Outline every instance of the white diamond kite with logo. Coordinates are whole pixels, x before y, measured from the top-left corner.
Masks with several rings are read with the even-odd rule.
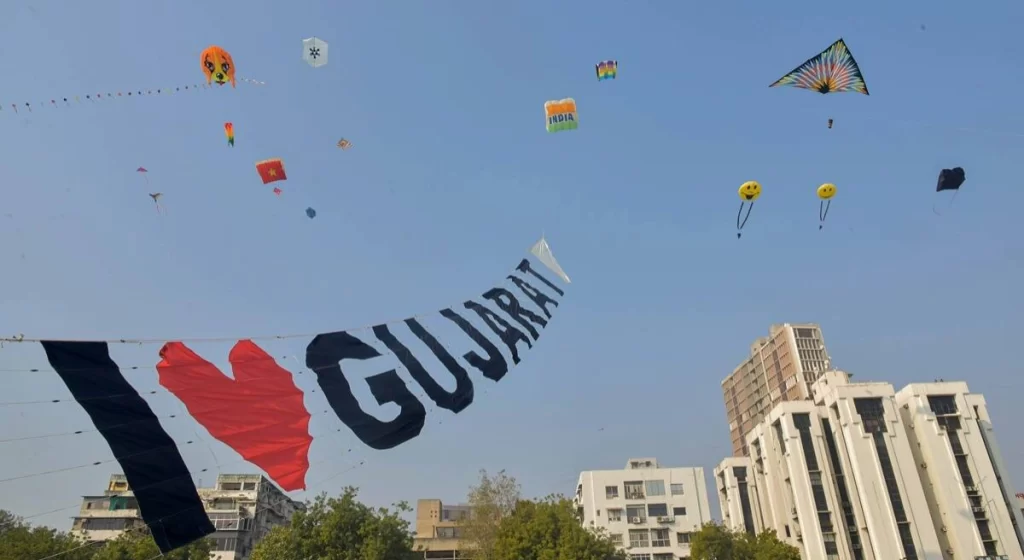
[[[313,67],[318,67],[327,64],[328,58],[328,44],[324,41],[315,37],[311,37],[303,40],[303,60]]]

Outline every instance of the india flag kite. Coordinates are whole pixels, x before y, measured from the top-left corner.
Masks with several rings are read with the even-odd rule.
[[[549,133],[570,130],[574,130],[578,128],[578,119],[576,103],[574,99],[570,98],[545,102],[546,128]]]

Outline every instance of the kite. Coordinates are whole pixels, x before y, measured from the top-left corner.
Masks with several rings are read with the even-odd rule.
[[[283,191],[279,188],[275,187],[272,192],[276,195],[279,196],[281,195]]]
[[[305,212],[307,216],[311,219],[315,218],[317,213],[316,212],[312,207],[307,207],[307,208]]]
[[[201,54],[201,65],[209,85],[213,80],[221,86],[230,81],[233,88],[236,87],[235,67],[231,55],[221,47],[213,45],[206,48]]]
[[[148,170],[143,167],[139,167],[137,170],[138,173],[143,173],[143,178],[144,176],[147,186],[148,184]]]
[[[736,218],[737,232],[737,238],[741,238],[741,231],[748,219],[755,201],[759,198],[762,192],[762,187],[757,181],[747,181],[740,186],[738,190],[738,194],[741,200],[741,204]],[[748,205],[746,214],[741,223],[740,218],[743,212],[744,205]]]
[[[337,144],[337,147],[343,150],[345,150],[349,149],[352,145],[350,141],[344,138],[341,138]]]
[[[303,59],[311,66],[315,68],[327,64],[328,58],[328,44],[324,41],[315,37],[311,37],[303,40]]]
[[[773,83],[768,87],[789,86],[816,91],[822,94],[849,92],[854,92],[869,95],[865,81],[860,69],[844,41],[840,38],[828,48],[805,62]]]
[[[598,81],[613,79],[616,79],[617,75],[617,61],[613,60],[599,62],[595,67]]]
[[[942,169],[939,175],[936,188],[936,193],[952,189],[954,193],[949,202],[949,206],[952,206],[954,200],[959,192],[959,189],[965,181],[966,177],[964,169],[959,167],[951,169]],[[933,202],[933,212],[938,215],[942,215],[936,209]]]
[[[159,200],[162,196],[162,193],[158,192],[156,193],[149,193],[149,195],[153,200],[156,206],[158,214],[162,213],[162,208]]]
[[[294,372],[251,339],[234,339],[205,355],[184,342],[171,340],[154,348],[160,395],[145,378],[126,374],[130,363],[120,363],[117,348],[136,341],[129,339],[80,341],[38,340],[54,375],[90,420],[121,469],[141,517],[163,554],[215,533],[193,479],[205,470],[196,453],[187,453],[188,431],[203,429],[290,493],[323,483],[306,481],[313,471],[309,453],[313,443],[344,452],[331,438],[336,430],[314,432],[313,415],[335,417],[369,449],[381,451],[397,448],[420,436],[426,426],[463,411],[474,403],[475,390],[502,380],[526,357],[559,311],[570,285],[559,280],[564,274],[543,238],[526,254],[509,263],[515,265],[486,289],[458,298],[459,304],[364,328],[322,332],[301,341],[304,352]],[[170,421],[152,401],[169,398],[179,400],[189,414]],[[296,384],[297,375],[309,373],[316,382]],[[167,427],[188,421],[188,430],[167,431]],[[366,391],[377,397],[377,402],[360,398]],[[33,344],[22,337],[0,340]],[[314,398],[318,411],[309,410]],[[561,271],[556,278],[548,269]]]
[[[285,180],[287,179],[282,160],[278,158],[274,158],[261,161],[256,163],[256,169],[264,184],[268,184],[272,182]]]
[[[229,146],[234,146],[235,136],[234,137],[233,123],[227,121],[224,125],[225,132],[228,142]]]
[[[852,92],[869,95],[866,83],[860,69],[844,41],[841,37],[828,48],[805,62],[773,83],[768,87],[788,86],[816,91],[822,94]],[[827,128],[832,129],[833,121],[830,117]]]
[[[830,183],[826,183],[819,186],[815,192],[820,200],[819,207],[819,230],[823,229],[823,224],[824,222],[830,207],[831,199],[835,196],[837,189],[835,185]]]
[[[578,126],[578,117],[576,103],[574,99],[570,98],[548,101],[544,105],[546,117],[546,129],[550,133],[568,130],[575,130]]]

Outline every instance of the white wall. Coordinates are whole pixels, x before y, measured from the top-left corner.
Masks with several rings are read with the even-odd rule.
[[[730,457],[723,460],[713,471],[713,480],[718,495],[722,513],[723,523],[733,531],[746,531],[739,481],[734,473],[734,468],[745,468],[747,473],[746,481],[747,485],[746,492],[750,506],[751,520],[755,533],[759,533],[763,530],[764,526],[757,494],[755,490],[754,469],[749,457]]]
[[[1001,484],[1002,476],[990,458],[984,435],[973,406],[979,406],[979,416],[985,405],[983,397],[969,394],[967,384],[960,382],[909,384],[897,394],[896,400],[916,456],[916,466],[931,507],[933,523],[943,547],[951,552],[954,558],[972,558],[986,554],[969,496],[946,432],[939,424],[928,400],[928,395],[953,395],[960,421],[958,438],[965,453],[977,501],[986,512],[989,527],[1000,555],[1006,555],[1012,560],[1024,560],[1024,556],[1012,518],[1020,514],[1008,508]],[[989,439],[994,446],[994,434]]]
[[[678,544],[677,533],[695,533],[711,519],[704,469],[698,468],[654,468],[590,471],[581,472],[577,489],[577,505],[582,509],[584,526],[593,529],[603,528],[608,534],[621,534],[623,548],[629,547],[629,529],[668,529],[669,547],[659,547],[629,548],[631,554],[659,554],[671,553],[677,558],[689,557],[689,544]],[[645,522],[636,525],[626,518],[626,506],[645,505],[649,504],[666,504],[671,522],[660,522],[654,517],[648,516]],[[643,499],[626,499],[624,485],[625,481],[649,481],[660,480],[664,482],[665,496],[649,496],[645,491]],[[618,522],[609,519],[609,509],[622,509],[621,518]],[[618,497],[608,498],[606,494],[606,486],[617,486]],[[671,484],[683,484],[682,495],[671,495]],[[673,508],[686,508],[686,515],[673,515]]]

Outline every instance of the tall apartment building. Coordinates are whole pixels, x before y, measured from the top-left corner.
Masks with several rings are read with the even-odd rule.
[[[825,347],[820,327],[816,324],[792,324],[771,325],[768,337],[757,338],[750,348],[750,356],[739,365],[721,382],[734,456],[747,456],[746,435],[759,423],[772,408],[781,402],[806,399],[810,397],[809,387],[822,373],[831,367],[830,359]]]
[[[1021,535],[1022,520],[1010,482],[1003,476],[1007,471],[995,437],[984,397],[978,394],[971,394],[965,382],[936,382],[909,385],[896,394],[896,404],[911,441],[918,473],[924,483],[924,491],[932,507],[932,515],[942,547],[958,558],[1005,555],[1015,559],[1024,559],[1024,540]]]
[[[247,560],[255,544],[275,526],[289,524],[293,513],[305,507],[302,503],[291,499],[266,478],[256,474],[220,474],[213,488],[197,488],[206,510],[217,531],[209,536],[215,546],[211,560]],[[98,542],[116,538],[125,531],[143,527],[145,524],[139,512],[137,502],[123,474],[111,475],[106,492],[100,495],[83,496],[83,503],[78,515],[74,517],[71,533],[89,541]]]
[[[674,560],[690,558],[690,536],[711,519],[703,468],[661,468],[655,458],[630,459],[623,470],[602,470],[581,472],[574,499],[584,527],[605,530],[618,545],[628,551],[630,560]]]
[[[415,529],[413,549],[425,559],[436,560],[463,560],[469,557],[467,552],[468,546],[461,538],[460,522],[468,518],[472,511],[469,505],[444,505],[440,499],[420,499],[417,503]]]
[[[713,471],[713,478],[718,492],[719,502],[722,508],[723,524],[734,531],[740,531],[755,535],[764,530],[764,522],[759,513],[761,509],[751,479],[753,472],[751,460],[747,457],[729,457],[722,461]]]
[[[897,394],[889,383],[851,383],[845,372],[826,371],[811,387],[811,400],[779,403],[747,436],[755,497],[751,502],[752,515],[784,540],[801,549],[804,557],[832,560],[950,560],[987,558],[1024,559],[1017,528],[1021,524],[1010,504],[1009,487],[981,395],[970,395],[964,383],[913,384]],[[733,503],[739,493],[722,492],[724,512],[743,508]],[[735,464],[735,459],[726,459],[718,471]],[[954,410],[945,397],[952,395],[957,405]]]

